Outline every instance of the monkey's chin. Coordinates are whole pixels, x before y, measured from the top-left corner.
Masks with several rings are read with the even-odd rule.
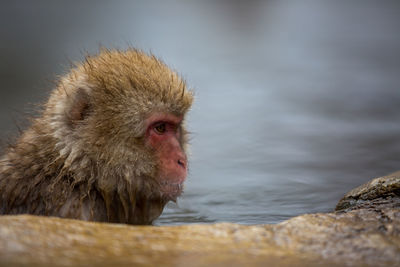
[[[160,183],[161,188],[160,188],[162,195],[163,199],[170,201],[176,202],[178,197],[182,194],[183,190],[183,182],[181,183],[174,183],[166,181],[164,181]]]

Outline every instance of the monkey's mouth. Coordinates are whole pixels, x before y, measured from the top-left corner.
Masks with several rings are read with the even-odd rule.
[[[180,196],[183,191],[183,182],[181,183],[176,183],[165,181],[164,181],[160,183],[161,191],[162,195],[165,200],[170,200],[176,202],[177,198]]]

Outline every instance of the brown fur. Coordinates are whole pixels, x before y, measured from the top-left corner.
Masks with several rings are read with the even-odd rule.
[[[160,215],[166,202],[159,190],[159,184],[157,180],[158,166],[152,150],[143,145],[145,132],[144,121],[153,112],[164,112],[183,117],[190,107],[193,99],[192,93],[186,89],[185,82],[158,59],[133,49],[122,51],[102,49],[99,55],[86,57],[85,63],[79,64],[67,75],[61,78],[58,86],[52,93],[41,116],[34,120],[32,126],[22,134],[15,145],[8,148],[0,163],[0,214],[15,214],[26,213],[98,221],[119,222],[133,224],[149,224]],[[181,141],[186,142],[185,133]]]

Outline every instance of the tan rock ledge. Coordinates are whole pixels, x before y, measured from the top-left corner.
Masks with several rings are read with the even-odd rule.
[[[400,172],[392,175],[376,179],[350,192],[338,203],[338,211],[324,214],[308,214],[296,217],[276,225],[261,225],[247,226],[227,223],[208,225],[160,226],[131,226],[116,224],[96,223],[64,219],[23,215],[0,217],[0,266],[7,266],[347,266],[400,266]]]

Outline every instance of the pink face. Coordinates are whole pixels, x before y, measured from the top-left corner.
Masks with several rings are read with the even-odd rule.
[[[178,117],[171,114],[156,113],[149,117],[146,121],[146,134],[145,141],[146,145],[151,147],[155,152],[156,157],[159,162],[159,172],[158,176],[162,193],[167,199],[175,201],[177,197],[181,194],[183,187],[183,183],[187,175],[187,160],[186,155],[181,146],[181,127],[182,117]]]

